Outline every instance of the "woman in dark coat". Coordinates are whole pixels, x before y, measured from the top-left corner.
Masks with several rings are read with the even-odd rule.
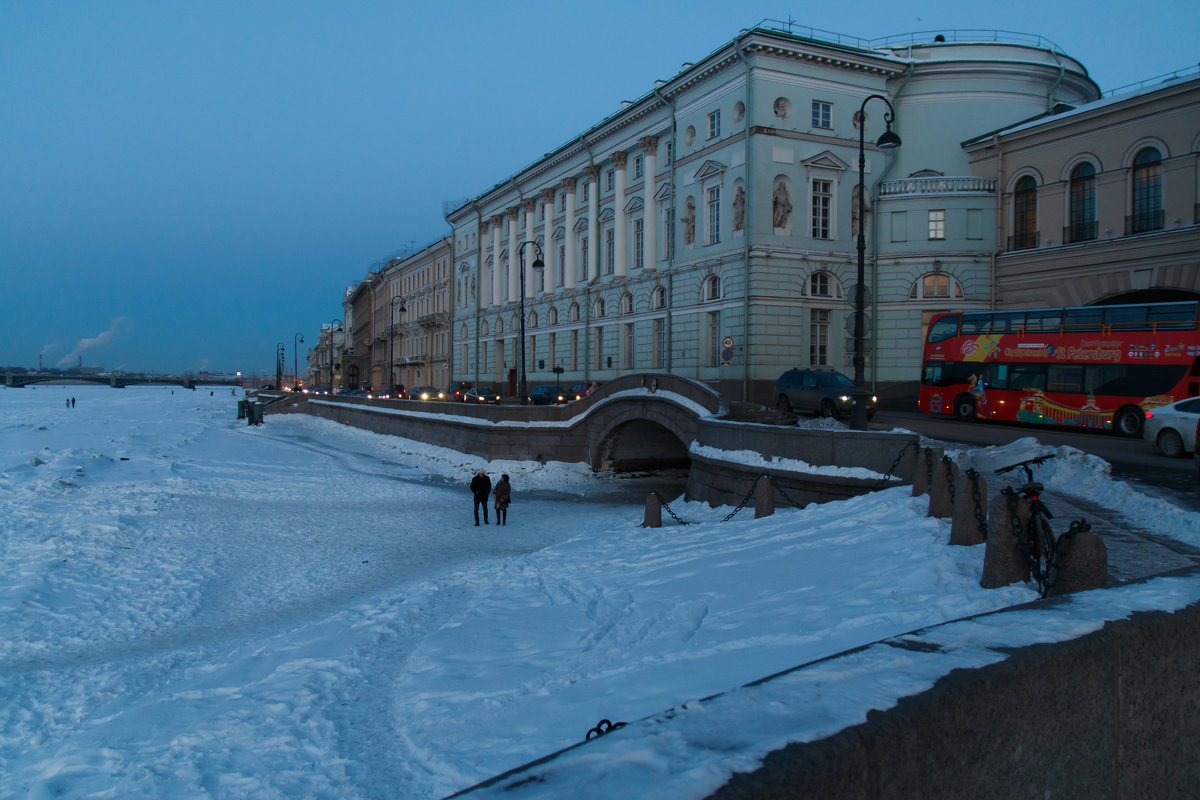
[[[508,474],[503,474],[493,490],[493,495],[495,499],[496,521],[497,525],[506,525],[507,515],[507,509],[511,501],[511,486]]]

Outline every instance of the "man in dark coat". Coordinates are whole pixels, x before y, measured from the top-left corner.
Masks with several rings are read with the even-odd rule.
[[[479,515],[481,506],[483,511],[483,520],[485,524],[489,524],[488,515],[488,503],[493,484],[481,468],[471,481],[470,486],[474,500],[474,511],[475,525],[480,526]]]

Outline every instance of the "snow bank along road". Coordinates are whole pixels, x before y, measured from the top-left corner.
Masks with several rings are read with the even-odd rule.
[[[948,548],[946,523],[930,519],[904,486],[859,499],[720,524],[723,510],[678,503],[695,526],[640,529],[641,506],[612,500],[620,484],[597,482],[582,465],[495,463],[299,416],[275,417],[255,430],[237,422],[229,393],[142,388],[42,387],[0,392],[0,782],[0,797],[235,797],[424,798],[445,795],[581,739],[602,717],[636,720],[810,660],[918,627],[1031,599],[1035,593],[1023,585],[989,593],[977,587],[983,548]],[[674,755],[706,765],[686,779],[668,771],[658,796],[699,797],[719,785],[735,763],[762,756],[775,736],[758,739],[749,718],[724,757],[710,746]],[[480,467],[511,474],[515,489],[508,527],[474,527],[466,481]],[[1106,480],[1099,466],[1082,458],[1061,467]],[[862,717],[861,700],[845,699],[845,712]]]

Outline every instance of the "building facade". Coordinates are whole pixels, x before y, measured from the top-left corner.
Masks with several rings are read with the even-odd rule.
[[[1200,298],[1200,76],[1191,73],[1125,92],[966,142],[965,147],[975,173],[1002,186],[997,236],[1000,249],[996,260],[995,291],[997,307],[1079,306],[1100,303],[1187,300]]]
[[[530,383],[608,380],[628,372],[669,371],[710,383],[726,396],[773,404],[772,382],[786,368],[811,365],[847,370],[854,354],[852,291],[857,281],[857,233],[861,224],[866,240],[867,333],[865,352],[870,383],[917,380],[922,323],[939,310],[992,306],[997,243],[998,179],[975,171],[962,142],[1065,104],[1078,106],[1100,98],[1084,67],[1045,40],[945,36],[939,41],[833,43],[762,27],[747,31],[551,153],[446,214],[453,231],[452,378],[491,383],[514,395],[523,357],[519,333],[524,310],[524,364]],[[902,146],[886,155],[873,144],[887,126],[889,102]],[[864,138],[864,214],[857,213],[860,135]]]
[[[389,364],[390,385],[394,388],[428,385],[446,389],[451,379],[450,315],[451,305],[451,238],[445,237],[406,257],[389,261],[382,273],[382,280],[387,290],[376,299],[378,311],[388,316],[384,328]]]

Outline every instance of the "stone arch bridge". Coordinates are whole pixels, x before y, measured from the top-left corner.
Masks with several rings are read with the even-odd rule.
[[[69,382],[73,384],[85,383],[110,386],[114,388],[142,385],[179,385],[187,388],[194,389],[199,386],[243,386],[246,379],[221,377],[199,377],[192,375],[129,375],[101,373],[97,374],[25,373],[5,372],[5,387],[10,388],[21,388],[36,384]]]
[[[476,455],[487,459],[583,462],[599,472],[688,468],[688,496],[719,504],[740,501],[756,479],[767,473],[803,502],[835,499],[910,480],[916,460],[917,438],[914,434],[800,428],[790,421],[775,419],[773,424],[741,421],[728,402],[704,383],[668,373],[626,375],[607,383],[582,400],[560,406],[475,406],[453,403],[262,393],[258,397],[269,402],[266,413],[306,413],[385,434],[395,435]],[[840,467],[859,467],[858,475],[849,475]]]

